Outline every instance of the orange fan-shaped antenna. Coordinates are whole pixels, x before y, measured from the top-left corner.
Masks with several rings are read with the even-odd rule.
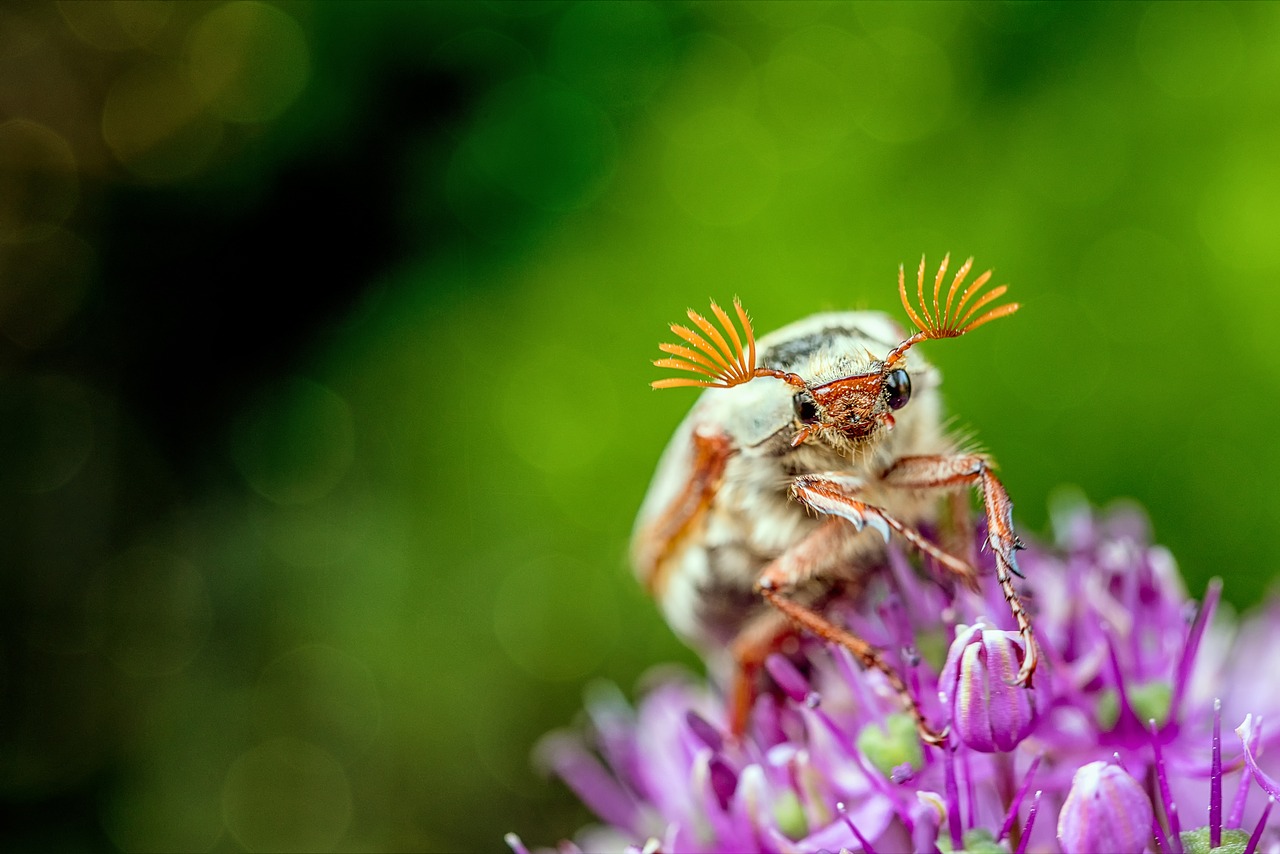
[[[667,388],[689,386],[715,388],[729,388],[746,382],[756,376],[756,343],[749,317],[736,297],[732,303],[744,332],[741,336],[726,311],[713,301],[709,304],[713,313],[727,334],[727,338],[715,325],[692,309],[687,310],[687,315],[698,331],[676,324],[671,324],[671,330],[691,346],[662,343],[658,348],[672,357],[655,360],[655,366],[680,370],[703,375],[708,379],[678,377],[658,380],[651,383],[653,388]]]
[[[906,312],[924,338],[933,339],[957,337],[973,330],[991,321],[1011,314],[1019,309],[1019,303],[1008,303],[979,314],[980,310],[1007,292],[1007,285],[1001,285],[974,299],[991,277],[991,270],[981,273],[961,294],[959,302],[955,303],[956,294],[972,267],[973,258],[966,260],[957,272],[948,291],[945,304],[940,303],[941,288],[950,259],[949,253],[943,260],[935,277],[932,302],[933,312],[929,311],[925,297],[925,259],[922,255],[917,277],[919,312],[912,306],[907,294],[904,268],[900,265],[899,276],[900,296]]]

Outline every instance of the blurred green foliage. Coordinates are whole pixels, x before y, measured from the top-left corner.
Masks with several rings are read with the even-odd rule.
[[[1280,451],[1273,439],[1280,366],[1273,321],[1280,308],[1280,6],[1272,4],[828,3],[63,3],[4,10],[0,139],[0,329],[7,338],[1,395],[6,714],[0,768],[11,846],[139,850],[498,850],[506,830],[543,843],[571,834],[587,817],[562,787],[537,775],[528,756],[541,733],[572,721],[590,680],[611,679],[630,691],[646,668],[673,659],[695,667],[630,577],[624,558],[629,527],[659,453],[694,394],[648,390],[657,344],[686,306],[741,296],[761,333],[816,310],[867,306],[897,313],[896,265],[949,251],[995,268],[1024,310],[961,341],[931,345],[955,420],[999,460],[1024,530],[1044,533],[1051,491],[1073,483],[1099,504],[1127,497],[1143,504],[1195,590],[1217,574],[1238,606],[1254,603],[1274,577]],[[364,281],[255,282],[263,301],[341,287],[356,295],[339,318],[312,326],[286,371],[265,367],[216,426],[218,452],[191,465],[170,459],[112,386],[58,360],[70,331],[87,329],[115,291],[96,261],[130,222],[103,223],[96,202],[120,186],[249,208],[278,175],[318,153],[347,168],[389,157],[395,192],[369,199],[407,246]],[[433,121],[369,149],[361,132],[384,118],[383,87],[393,71],[458,84],[422,93]],[[314,244],[318,257],[353,251],[369,236],[353,232],[350,245]],[[28,96],[56,84],[68,87],[62,100]]]

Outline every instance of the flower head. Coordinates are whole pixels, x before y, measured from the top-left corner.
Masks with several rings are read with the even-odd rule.
[[[1241,851],[1248,854],[1280,840],[1268,823],[1280,785],[1275,783],[1280,726],[1261,730],[1259,716],[1280,714],[1280,695],[1268,689],[1280,664],[1280,608],[1271,607],[1236,631],[1216,611],[1221,585],[1211,585],[1202,604],[1188,599],[1171,555],[1148,542],[1145,520],[1130,509],[1099,516],[1079,505],[1056,515],[1057,546],[1030,544],[1020,556],[1044,662],[1034,691],[1012,685],[1026,652],[1007,618],[997,591],[984,596],[938,584],[894,549],[857,598],[832,602],[828,614],[883,650],[928,718],[954,733],[945,747],[923,745],[883,673],[861,670],[847,651],[807,638],[795,658],[773,657],[765,664],[775,689],[758,697],[744,737],[728,738],[726,701],[718,688],[694,677],[666,677],[631,709],[615,689],[588,698],[589,731],[551,734],[539,748],[544,764],[571,786],[605,823],[580,837],[584,848],[658,852],[976,850],[1157,850],[1167,854],[1248,839]],[[1239,749],[1224,749],[1219,735],[1222,710],[1243,718]],[[1186,816],[1209,818],[1203,828],[1182,829]],[[986,541],[981,523],[974,541]]]

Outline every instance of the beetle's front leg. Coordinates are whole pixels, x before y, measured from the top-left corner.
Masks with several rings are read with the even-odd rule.
[[[932,543],[912,527],[904,523],[883,509],[869,504],[857,498],[865,483],[860,478],[840,473],[822,473],[797,476],[791,485],[791,494],[797,501],[822,514],[849,520],[859,532],[866,526],[878,531],[887,543],[891,530],[897,532],[918,550],[932,557],[943,567],[969,588],[976,590],[978,579],[976,571],[965,561]],[[782,584],[792,575],[775,574],[771,579]],[[778,566],[769,568],[777,573],[787,567]]]
[[[838,644],[849,650],[864,667],[880,671],[903,702],[904,707],[913,718],[922,741],[939,746],[945,742],[947,730],[939,732],[932,727],[904,680],[884,658],[879,649],[848,631],[833,624],[818,612],[785,594],[803,581],[825,574],[843,560],[849,533],[841,519],[829,519],[799,543],[766,566],[755,586],[762,597],[797,626],[829,642]],[[750,699],[750,693],[743,693],[743,679],[747,677],[746,659],[751,651],[759,649],[756,643],[747,642],[735,645],[735,654],[739,662],[738,683],[735,687],[735,700]],[[745,710],[735,703],[734,722],[745,725]]]
[[[971,487],[980,488],[988,522],[988,543],[996,558],[997,579],[1017,625],[1026,650],[1026,654],[1015,684],[1029,687],[1038,662],[1038,654],[1030,619],[1013,585],[1013,576],[1022,577],[1017,565],[1016,552],[1024,546],[1013,530],[1012,503],[1003,485],[995,475],[988,460],[977,453],[953,455],[926,455],[902,457],[886,472],[883,479],[887,485],[905,489],[957,490]]]

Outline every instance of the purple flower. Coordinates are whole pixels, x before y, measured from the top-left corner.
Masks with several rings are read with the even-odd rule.
[[[588,697],[589,728],[549,735],[537,751],[544,765],[574,789],[604,823],[579,832],[576,845],[588,851],[667,852],[935,851],[1124,850],[1178,854],[1229,845],[1244,853],[1280,849],[1280,830],[1269,824],[1280,787],[1280,726],[1261,727],[1261,718],[1280,719],[1280,694],[1272,686],[1280,667],[1280,602],[1238,626],[1216,613],[1222,585],[1211,584],[1201,604],[1189,599],[1169,552],[1150,544],[1144,517],[1130,509],[1097,516],[1081,505],[1055,514],[1056,546],[1029,545],[1019,557],[1043,659],[1034,691],[1011,685],[1025,653],[994,583],[981,594],[952,589],[929,576],[929,565],[893,551],[856,598],[832,603],[828,614],[883,650],[930,721],[955,733],[947,747],[925,746],[884,675],[862,670],[846,650],[807,639],[796,656],[770,658],[765,667],[776,689],[759,696],[743,739],[728,738],[726,702],[719,688],[698,678],[666,676],[631,708],[615,688]],[[1238,744],[1221,744],[1221,715],[1241,723]],[[513,835],[508,844],[521,854],[525,846]],[[989,553],[979,571],[994,574]],[[986,541],[981,523],[974,541]]]
[[[950,710],[953,730],[967,746],[984,753],[1012,751],[1032,730],[1037,720],[1036,691],[1017,687],[1014,683],[1025,657],[1025,650],[1017,632],[1006,632],[988,629],[979,624],[974,626],[959,626],[939,681],[939,697],[944,707]]]
[[[1117,765],[1096,760],[1075,771],[1070,789],[1059,813],[1057,834],[1062,850],[1068,854],[1091,854],[1104,851],[1116,854],[1140,854],[1151,836],[1154,813],[1150,800],[1139,783]]]

